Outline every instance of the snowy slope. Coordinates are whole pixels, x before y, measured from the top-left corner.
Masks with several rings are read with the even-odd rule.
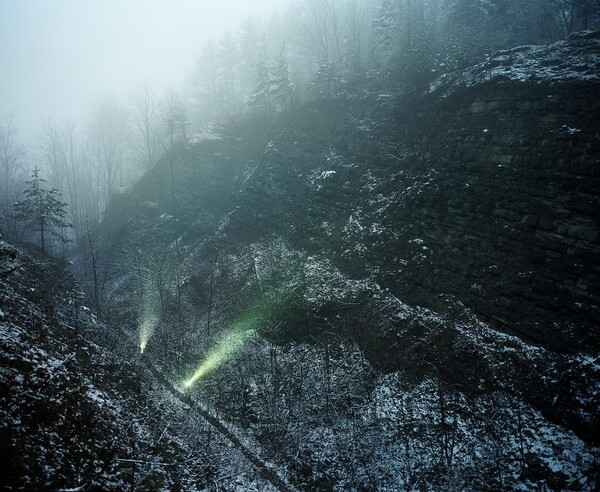
[[[217,482],[233,490],[242,482],[241,490],[268,490],[269,486],[245,457],[217,432],[207,439],[210,425],[175,399],[144,370],[135,356],[126,360],[85,339],[108,340],[115,338],[99,323],[77,297],[69,294],[75,286],[61,264],[37,251],[30,253],[0,240],[0,459],[3,465],[0,487],[33,490],[205,490]]]

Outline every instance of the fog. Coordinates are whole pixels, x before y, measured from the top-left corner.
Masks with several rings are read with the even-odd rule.
[[[0,0],[0,187],[3,191],[0,206],[8,217],[34,167],[70,204],[71,221],[79,232],[88,221],[98,222],[114,193],[128,187],[167,154],[172,156],[178,145],[192,144],[218,127],[246,116],[270,121],[311,101],[342,97],[390,97],[394,94],[424,93],[442,73],[463,70],[497,50],[525,44],[554,42],[574,31],[598,26],[600,8],[590,1],[586,8],[576,8],[567,0],[530,3],[526,9],[521,2],[504,0],[493,8],[483,0],[473,10],[471,1],[428,0],[422,2],[386,0],[224,0],[219,2],[192,0],[107,0],[40,0],[18,1]],[[18,234],[17,223],[3,226]]]
[[[70,120],[82,124],[93,100],[106,92],[124,98],[143,79],[159,90],[168,86],[184,87],[188,84],[199,53],[207,39],[220,37],[226,29],[234,29],[249,16],[267,19],[286,2],[279,0],[222,0],[218,2],[203,0],[127,0],[105,0],[101,2],[89,0],[30,0],[26,1],[0,0],[0,116],[4,121],[11,112],[21,141],[31,143],[36,137],[45,117],[58,121]]]

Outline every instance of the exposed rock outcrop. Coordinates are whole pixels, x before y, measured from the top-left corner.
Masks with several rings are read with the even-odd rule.
[[[304,109],[282,124],[285,129],[270,143],[254,180],[244,189],[244,205],[237,228],[252,223],[254,216],[264,230],[251,225],[255,235],[268,232],[286,235],[302,248],[329,250],[354,276],[372,274],[404,301],[443,311],[446,294],[465,304],[499,328],[556,351],[597,351],[600,343],[600,127],[599,75],[600,42],[593,33],[547,47],[525,47],[500,53],[463,74],[440,81],[431,93],[411,101],[402,98],[390,113],[385,97],[370,102],[371,114],[366,114],[352,101],[322,103]],[[312,142],[308,148],[296,142]]]

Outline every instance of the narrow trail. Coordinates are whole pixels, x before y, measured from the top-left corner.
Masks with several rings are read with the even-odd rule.
[[[147,357],[141,357],[140,360],[160,384],[176,398],[186,405],[197,414],[203,418],[236,447],[257,470],[260,477],[272,484],[277,489],[283,492],[294,492],[297,490],[285,481],[274,465],[268,463],[259,456],[252,450],[234,433],[220,420],[192,400],[190,396],[174,387],[172,383],[157,369]]]

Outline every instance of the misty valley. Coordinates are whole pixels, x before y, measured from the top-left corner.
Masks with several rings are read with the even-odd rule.
[[[0,69],[0,260],[0,489],[18,491],[596,491],[600,486],[600,1],[594,0],[321,0],[192,2],[77,2],[70,0],[18,2],[0,1]]]

